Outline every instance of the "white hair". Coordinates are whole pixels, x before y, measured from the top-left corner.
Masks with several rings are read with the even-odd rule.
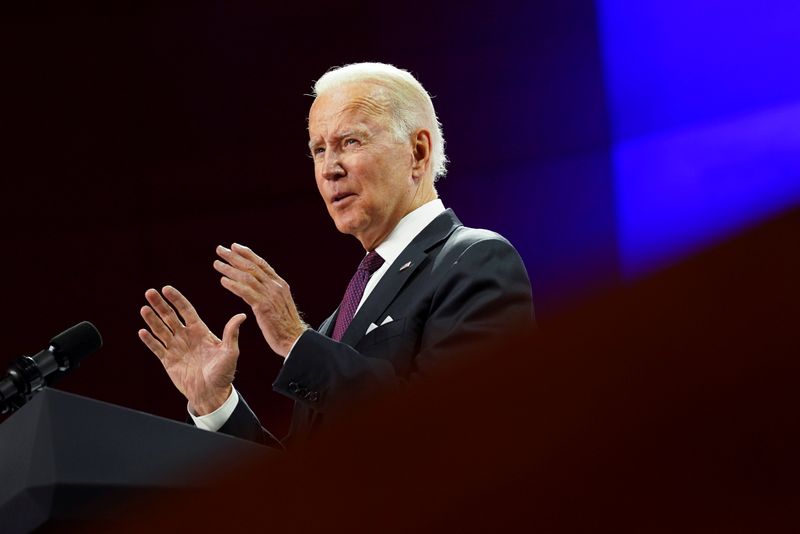
[[[420,128],[428,129],[431,133],[432,148],[431,161],[434,181],[445,174],[447,161],[444,149],[444,140],[441,126],[436,115],[430,95],[413,75],[407,71],[385,63],[366,62],[345,65],[331,69],[315,82],[312,96],[316,97],[325,92],[353,82],[370,82],[385,88],[389,102],[389,112],[391,116],[391,126],[398,140],[409,141],[412,133]]]

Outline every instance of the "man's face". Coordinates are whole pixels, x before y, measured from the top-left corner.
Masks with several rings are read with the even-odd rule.
[[[398,142],[389,126],[389,118],[380,95],[381,87],[367,83],[352,83],[320,95],[312,105],[309,115],[309,145],[314,162],[316,182],[321,195],[338,230],[358,238],[366,250],[373,250],[388,234],[402,217],[410,211],[419,183],[412,178],[413,155],[410,141]]]

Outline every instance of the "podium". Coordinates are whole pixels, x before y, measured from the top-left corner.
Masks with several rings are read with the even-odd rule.
[[[212,477],[249,459],[277,453],[268,448],[227,435],[209,432],[178,422],[52,389],[45,389],[0,425],[0,533],[27,533],[40,527],[51,528],[112,523],[119,504],[130,498],[193,491],[208,486]]]

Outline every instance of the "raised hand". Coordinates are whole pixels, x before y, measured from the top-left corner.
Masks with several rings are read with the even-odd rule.
[[[216,250],[222,261],[218,260],[214,261],[214,268],[223,275],[221,285],[241,298],[251,307],[264,337],[273,351],[281,356],[286,357],[297,339],[308,327],[301,319],[291,295],[289,286],[272,268],[267,262],[245,246],[234,243],[230,249],[220,246]]]
[[[239,353],[238,343],[239,329],[246,316],[242,313],[231,318],[225,326],[221,340],[215,336],[200,318],[191,303],[176,289],[166,285],[162,290],[165,299],[154,289],[148,289],[144,295],[150,306],[142,306],[140,313],[150,330],[142,329],[138,332],[139,337],[150,350],[160,359],[173,383],[189,402],[190,407],[198,416],[210,413],[223,404],[230,394]]]

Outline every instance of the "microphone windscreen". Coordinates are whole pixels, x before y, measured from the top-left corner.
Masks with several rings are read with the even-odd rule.
[[[87,321],[83,321],[59,334],[50,340],[50,345],[54,348],[54,352],[60,356],[65,356],[70,361],[70,366],[74,366],[87,355],[102,347],[102,339],[100,334],[93,324]]]

